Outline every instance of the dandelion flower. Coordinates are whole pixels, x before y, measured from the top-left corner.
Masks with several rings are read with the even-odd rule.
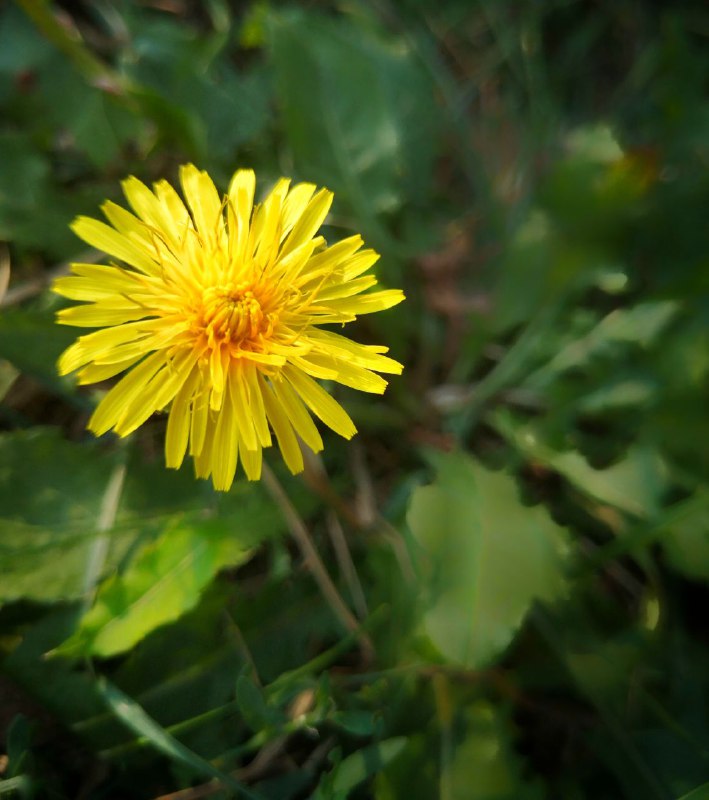
[[[81,303],[59,311],[59,323],[99,329],[79,337],[59,358],[60,374],[78,371],[78,381],[86,385],[127,372],[103,397],[87,425],[98,436],[110,430],[127,437],[157,411],[169,409],[165,445],[166,466],[178,469],[187,452],[193,457],[197,477],[211,477],[217,490],[230,489],[239,459],[249,480],[260,478],[263,448],[271,446],[273,433],[287,466],[294,473],[304,469],[298,437],[315,452],[324,446],[311,414],[348,440],[357,431],[349,415],[315,379],[334,381],[364,392],[383,393],[387,383],[377,372],[399,374],[403,366],[385,355],[387,347],[360,344],[321,326],[351,322],[359,315],[387,309],[404,299],[401,290],[366,291],[378,283],[368,272],[379,257],[357,234],[330,246],[317,233],[331,207],[332,192],[281,178],[261,204],[254,205],[255,176],[252,170],[238,170],[233,177],[226,196],[221,197],[208,174],[189,164],[181,168],[180,178],[186,205],[167,181],[157,181],[152,190],[132,176],[121,184],[134,214],[109,200],[101,206],[109,224],[81,216],[71,226],[78,237],[121,262],[112,265],[72,264],[72,275],[55,280],[54,292]]]

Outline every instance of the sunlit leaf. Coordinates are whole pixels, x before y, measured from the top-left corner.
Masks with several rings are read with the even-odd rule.
[[[564,586],[562,571],[565,542],[565,531],[555,524],[544,509],[524,507],[520,502],[514,481],[505,474],[488,472],[463,453],[436,456],[437,476],[432,485],[419,488],[414,492],[407,518],[410,527],[421,549],[420,558],[430,596],[430,604],[424,615],[423,628],[431,641],[446,659],[475,668],[481,667],[493,661],[508,646],[534,600],[551,600],[559,596]]]
[[[520,451],[529,457],[557,471],[571,482],[582,493],[602,503],[610,505],[639,517],[648,517],[659,511],[664,493],[668,486],[668,467],[656,449],[638,445],[629,450],[622,460],[605,469],[594,469],[579,452],[572,450],[560,452],[545,445],[533,426],[519,425],[507,415],[500,414],[495,417],[495,425]]]
[[[127,650],[155,628],[175,620],[196,605],[201,593],[219,570],[227,566],[237,566],[251,556],[251,545],[244,542],[231,527],[217,520],[208,525],[193,526],[186,521],[168,527],[158,539],[141,550],[123,573],[111,576],[100,586],[95,603],[80,622],[76,632],[55,652],[75,656],[92,654],[107,657]]]
[[[450,789],[451,800],[541,800],[544,796],[541,785],[523,779],[523,766],[513,747],[510,725],[500,712],[489,703],[481,701],[472,705],[465,713],[467,735],[456,748],[451,763],[443,767],[447,772],[445,780]]]

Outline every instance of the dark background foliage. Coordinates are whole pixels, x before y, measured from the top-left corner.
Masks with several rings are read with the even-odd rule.
[[[709,10],[698,0],[669,3],[632,0],[309,2],[142,0],[56,3],[25,0],[0,6],[0,323],[0,797],[17,798],[181,798],[503,800],[607,798],[669,800],[709,798],[709,654],[705,611],[709,597],[709,103]],[[160,416],[127,440],[93,439],[83,428],[103,386],[80,390],[55,372],[55,360],[75,334],[53,323],[59,302],[47,288],[72,260],[96,259],[67,228],[76,213],[94,215],[105,197],[120,201],[121,178],[171,179],[186,160],[208,169],[222,188],[238,165],[256,168],[261,191],[283,174],[329,186],[337,196],[326,231],[331,241],[357,231],[381,253],[380,280],[407,293],[404,305],[351,326],[353,339],[387,344],[407,369],[380,398],[334,389],[361,431],[351,443],[328,436],[322,460],[311,458],[304,476],[288,476],[272,458],[276,480],[253,485],[241,479],[227,496],[162,465]],[[317,569],[301,549],[304,535],[315,545],[349,612],[318,590]]]

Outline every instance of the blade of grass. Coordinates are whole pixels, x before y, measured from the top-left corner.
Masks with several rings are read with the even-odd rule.
[[[218,769],[205,759],[182,744],[146,713],[142,707],[103,677],[97,680],[98,690],[117,718],[137,735],[147,741],[157,750],[173,760],[183,763],[202,775],[217,779],[228,789],[237,794],[255,800],[259,800],[259,796],[251,792],[232,776]]]

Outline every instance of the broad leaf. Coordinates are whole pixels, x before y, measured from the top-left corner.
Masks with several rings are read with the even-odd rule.
[[[249,558],[251,550],[229,525],[217,519],[208,524],[193,525],[185,520],[175,526],[169,526],[156,541],[144,547],[122,574],[111,576],[100,586],[95,604],[82,619],[77,630],[56,652],[70,656],[93,655],[108,657],[127,650],[155,628],[173,621],[195,606],[202,591],[221,568],[241,564]]]
[[[404,749],[407,739],[403,736],[388,739],[371,745],[353,753],[336,765],[330,773],[324,776],[317,790],[311,800],[345,800],[356,787],[365,780],[381,770],[398,756]]]
[[[691,579],[696,579],[709,581],[709,490],[700,487],[695,496],[697,503],[696,510],[687,516],[676,521],[663,533],[661,540],[665,552],[673,567]]]
[[[0,538],[0,561],[2,565],[2,580],[0,584],[0,603],[22,598],[43,601],[76,599],[84,592],[84,578],[98,532],[97,525],[104,493],[117,462],[116,457],[94,442],[79,444],[66,441],[54,430],[36,428],[0,436],[0,522],[3,534]],[[136,528],[121,528],[111,536],[106,557],[106,565],[113,568],[136,536]]]
[[[465,713],[467,737],[456,747],[451,763],[443,768],[448,770],[446,780],[451,792],[451,800],[541,800],[543,793],[539,784],[525,781],[523,777],[523,766],[519,757],[514,750],[510,726],[505,717],[489,703],[481,701],[471,706]]]
[[[530,508],[521,505],[514,481],[507,475],[489,472],[461,452],[437,456],[437,477],[432,485],[419,488],[414,492],[407,520],[421,548],[420,561],[427,580],[429,604],[423,619],[423,627],[430,640],[446,659],[473,668],[479,668],[495,660],[508,645],[535,599],[552,600],[563,590],[562,564],[565,547],[565,534],[542,507]]]
[[[518,425],[508,414],[497,414],[494,418],[495,427],[525,455],[552,468],[565,477],[582,493],[599,501],[639,517],[649,517],[658,512],[661,506],[662,496],[668,485],[667,465],[657,451],[653,448],[637,445],[630,449],[622,460],[605,469],[594,469],[580,453],[573,451],[559,452],[549,447],[541,440],[533,426]]]
[[[374,224],[374,214],[393,210],[401,205],[404,191],[413,197],[426,197],[436,149],[437,116],[434,110],[434,96],[428,78],[403,42],[393,43],[375,33],[374,26],[366,26],[355,20],[332,19],[312,13],[279,13],[271,21],[271,45],[277,92],[290,145],[293,149],[298,171],[313,181],[329,186],[363,218]]]

